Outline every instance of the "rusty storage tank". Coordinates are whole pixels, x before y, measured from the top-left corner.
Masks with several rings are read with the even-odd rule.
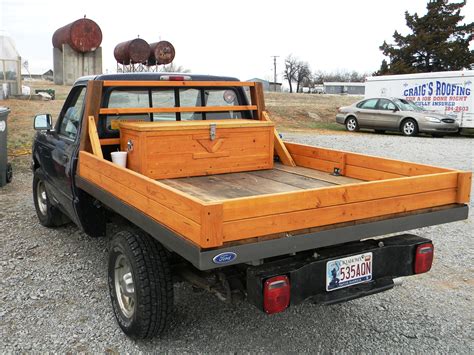
[[[99,47],[102,41],[102,32],[99,26],[93,21],[86,18],[82,18],[56,30],[53,35],[52,39],[53,47],[62,50],[62,44],[68,44],[74,51],[83,53],[94,51]]]
[[[117,62],[123,65],[136,64],[145,64],[150,56],[150,47],[148,43],[144,40],[140,38],[135,39],[117,44],[114,50],[114,56]]]
[[[161,41],[154,43],[150,44],[150,51],[151,49],[150,57],[148,61],[148,65],[154,65],[158,64],[159,65],[170,64],[173,60],[175,56],[175,50],[173,46],[170,42],[166,41]]]

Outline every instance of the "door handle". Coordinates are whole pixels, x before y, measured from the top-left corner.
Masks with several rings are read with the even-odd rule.
[[[69,156],[67,154],[63,154],[63,160],[66,162],[70,161],[69,160]]]

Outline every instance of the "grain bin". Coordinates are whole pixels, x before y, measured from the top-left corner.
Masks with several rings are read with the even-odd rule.
[[[93,52],[99,47],[102,41],[102,33],[100,27],[93,21],[86,18],[82,18],[56,30],[53,35],[52,39],[53,47],[62,50],[62,45],[67,44],[74,50],[80,53]]]

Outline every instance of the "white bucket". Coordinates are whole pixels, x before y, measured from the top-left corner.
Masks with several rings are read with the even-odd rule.
[[[127,152],[123,151],[117,151],[111,153],[112,162],[122,167],[126,168],[127,156]]]

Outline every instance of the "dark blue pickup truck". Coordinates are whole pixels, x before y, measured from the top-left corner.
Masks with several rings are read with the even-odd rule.
[[[33,192],[36,211],[41,225],[54,228],[71,221],[91,237],[105,237],[108,223],[119,230],[111,239],[108,270],[108,281],[113,310],[119,325],[127,335],[136,338],[147,338],[161,333],[171,317],[173,306],[173,283],[185,281],[214,294],[220,299],[229,302],[236,297],[244,298],[268,314],[277,313],[306,300],[324,304],[333,304],[391,289],[396,278],[430,271],[435,247],[430,240],[410,234],[392,235],[406,230],[467,219],[471,174],[464,172],[284,142],[280,138],[265,110],[262,89],[258,83],[241,82],[233,78],[179,74],[133,73],[80,78],[74,85],[54,126],[50,114],[36,115],[34,125],[37,132],[33,145]],[[117,150],[127,153],[126,166],[118,166],[112,157]]]

